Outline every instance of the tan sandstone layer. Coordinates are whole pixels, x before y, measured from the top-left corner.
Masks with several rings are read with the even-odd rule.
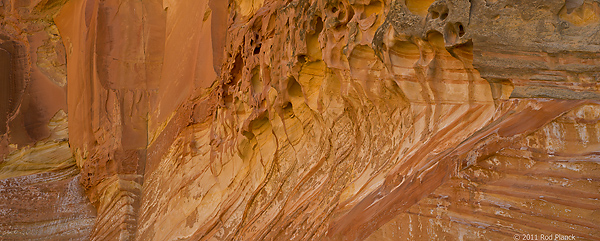
[[[0,194],[0,237],[7,239],[172,240],[512,240],[520,235],[572,235],[579,240],[600,240],[600,167],[598,154],[600,150],[600,2],[596,0],[556,0],[534,1],[502,0],[151,0],[145,1],[123,0],[2,0],[0,6],[3,19],[0,35],[0,102],[1,134]],[[37,213],[41,205],[54,207]]]

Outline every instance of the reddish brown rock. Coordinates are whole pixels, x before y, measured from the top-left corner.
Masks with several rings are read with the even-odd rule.
[[[527,235],[568,235],[584,240],[600,240],[597,223],[600,210],[598,152],[600,148],[599,116],[600,2],[593,0],[518,1],[514,0],[261,0],[137,1],[131,0],[5,1],[0,6],[4,18],[0,32],[0,62],[11,70],[0,73],[0,134],[0,154],[6,156],[0,166],[0,190],[30,204],[27,209],[10,199],[1,199],[0,208],[8,221],[0,224],[0,236],[10,238],[79,238],[99,240],[483,240],[523,238]],[[51,128],[63,112],[47,125],[60,108],[68,112],[68,152],[65,128]],[[55,207],[68,203],[72,207],[34,214],[33,210],[44,202]],[[65,178],[28,184],[27,177],[58,175]],[[58,224],[56,230],[42,224],[46,219]],[[33,222],[32,226],[20,226],[19,222]]]
[[[50,122],[47,128],[51,134],[49,138],[39,141],[33,145],[14,150],[4,158],[0,166],[0,237],[4,240],[38,240],[42,239],[59,240],[89,240],[96,218],[96,209],[90,203],[80,182],[81,175],[71,151],[68,141],[67,116],[64,111],[59,111]]]
[[[52,116],[60,109],[66,110],[66,81],[64,48],[56,26],[52,23],[52,16],[60,10],[61,1],[56,1],[52,3],[36,1],[23,1],[5,0],[0,6],[0,55],[1,68],[0,77],[0,140],[0,156],[4,156],[10,152],[9,144],[15,144],[19,146],[29,145],[45,138],[50,135],[47,125]]]

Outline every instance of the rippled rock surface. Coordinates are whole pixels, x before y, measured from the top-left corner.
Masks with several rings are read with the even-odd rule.
[[[159,240],[506,240],[549,237],[600,240],[600,2],[596,0],[229,0],[0,0],[0,156],[0,239]]]

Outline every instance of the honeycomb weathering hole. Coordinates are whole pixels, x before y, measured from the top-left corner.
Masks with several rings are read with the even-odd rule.
[[[464,28],[462,24],[458,23],[457,25],[458,35],[460,37],[464,36],[465,32]]]
[[[448,16],[448,13],[443,13],[440,17],[441,20],[445,20]]]

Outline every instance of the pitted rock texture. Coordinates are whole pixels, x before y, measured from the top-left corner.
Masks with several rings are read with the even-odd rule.
[[[600,117],[600,2],[596,0],[556,0],[534,1],[500,0],[156,0],[140,1],[129,0],[3,1],[1,6],[5,17],[0,34],[0,62],[11,69],[0,74],[2,136],[0,181],[6,180],[3,189],[35,206],[45,202],[56,207],[68,203],[75,208],[43,213],[40,218],[11,200],[1,199],[8,223],[0,223],[0,238],[72,238],[99,240],[509,240],[527,234],[573,235],[579,240],[599,240]],[[29,184],[23,177],[57,174],[66,178],[34,185],[78,194],[41,200],[28,198],[41,193],[20,187]],[[45,127],[55,113],[50,125],[68,114],[68,138],[54,139],[67,129]],[[68,222],[51,215],[69,215],[70,228],[46,228],[39,221]],[[62,91],[55,94],[34,92],[50,84]],[[73,217],[72,210],[88,210]],[[31,219],[34,226],[18,226]],[[43,29],[38,38],[29,37]]]
[[[69,146],[68,139],[67,116],[61,109],[50,121],[48,128],[52,134],[49,138],[39,141],[34,145],[12,151],[0,164],[0,236],[2,240],[88,240],[96,219],[96,209],[90,203],[80,182],[80,173]]]
[[[66,53],[61,36],[53,18],[60,10],[65,1],[15,0],[1,0],[0,6],[0,240],[89,240],[96,218],[96,209],[88,200],[85,190],[80,183],[81,175],[70,147],[68,130],[66,94]]]

